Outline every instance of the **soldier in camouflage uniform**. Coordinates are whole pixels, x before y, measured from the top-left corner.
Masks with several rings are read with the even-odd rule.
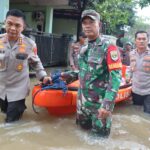
[[[25,17],[23,13],[19,10],[14,9],[7,12],[5,24],[6,33],[0,35],[0,107],[2,112],[6,113],[6,117],[5,121],[7,122],[11,122],[16,121],[20,119],[23,113],[26,108],[25,102],[25,98],[29,93],[30,84],[29,75],[29,64],[33,65],[32,66],[36,71],[37,78],[45,83],[52,78],[48,77],[47,78],[47,73],[45,71],[37,54],[37,50],[35,42],[21,34],[21,33],[24,29],[25,25]]]
[[[120,85],[121,79],[121,69],[122,65],[121,61],[117,47],[111,44],[100,36],[99,32],[100,26],[100,15],[96,11],[92,10],[85,10],[82,14],[82,27],[84,32],[88,39],[88,45],[81,50],[78,57],[79,71],[78,76],[79,74],[80,87],[78,91],[77,112],[76,121],[78,125],[85,129],[92,129],[92,131],[100,136],[108,136],[110,133],[111,124],[112,120],[112,113],[114,106],[114,101]],[[72,77],[78,74],[73,72],[65,72],[67,73],[62,73],[63,77],[68,77],[71,73]]]

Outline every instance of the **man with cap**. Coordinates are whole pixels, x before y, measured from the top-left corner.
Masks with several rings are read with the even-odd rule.
[[[129,66],[130,66],[130,56],[129,55],[132,49],[132,43],[130,42],[126,42],[122,51],[121,50],[121,54],[122,64]]]
[[[121,69],[122,65],[121,61],[117,47],[113,45],[106,40],[102,38],[99,31],[101,26],[100,19],[100,15],[94,10],[84,10],[81,17],[83,31],[88,39],[88,45],[84,47],[84,51],[80,51],[78,60],[79,68],[79,76],[80,86],[78,91],[77,108],[76,123],[84,129],[91,129],[92,133],[96,134],[96,135],[105,137],[109,136],[112,120],[112,113],[114,106],[114,101],[118,91],[120,85],[121,79]],[[68,73],[62,73],[63,77],[67,77]],[[74,75],[72,72],[72,76]]]

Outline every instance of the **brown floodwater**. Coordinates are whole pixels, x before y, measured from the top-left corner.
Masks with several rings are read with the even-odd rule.
[[[109,138],[105,139],[94,137],[87,131],[82,130],[76,126],[75,121],[75,114],[69,116],[61,117],[56,117],[49,115],[45,108],[35,107],[39,114],[35,114],[32,109],[32,105],[31,94],[27,97],[26,103],[28,107],[24,114],[22,119],[20,121],[10,124],[5,124],[4,121],[5,115],[0,112],[0,150],[61,150],[150,150],[150,115],[143,113],[142,107],[133,106],[130,101],[122,103],[116,105],[113,115],[113,121],[111,133]],[[31,88],[38,82],[34,77],[31,81]]]

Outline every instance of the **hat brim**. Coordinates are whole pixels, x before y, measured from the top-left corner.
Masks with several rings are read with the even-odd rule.
[[[89,18],[93,20],[99,20],[97,18],[91,15],[85,15],[87,16],[83,16],[81,20],[82,22],[85,18]]]

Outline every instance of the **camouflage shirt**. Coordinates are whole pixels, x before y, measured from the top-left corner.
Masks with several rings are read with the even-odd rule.
[[[121,69],[122,65],[118,50],[116,46],[110,44],[109,42],[98,37],[96,40],[88,43],[86,50],[81,51],[78,58],[79,72],[80,87],[78,93],[78,98],[81,102],[81,104],[85,103],[86,101],[90,101],[96,103],[102,103],[101,107],[112,111],[114,106],[114,100],[118,91],[120,85],[121,79]],[[73,71],[72,74],[74,74]]]

